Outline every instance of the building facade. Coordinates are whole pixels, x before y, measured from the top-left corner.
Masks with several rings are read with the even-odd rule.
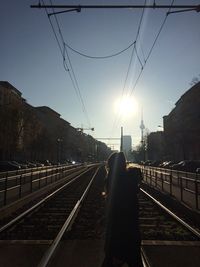
[[[38,107],[34,107],[27,103],[25,99],[22,98],[22,93],[9,83],[4,81],[0,82],[0,160],[32,160],[36,161],[49,160],[52,162],[63,162],[67,160],[84,161],[106,160],[111,151],[105,144],[96,140],[91,136],[79,131],[75,128],[71,126],[69,122],[61,118],[60,114],[48,107],[44,106]]]
[[[162,131],[159,131],[155,132],[151,132],[147,137],[147,156],[148,160],[155,161],[161,161],[165,159],[165,154],[164,147],[165,149],[164,142],[164,132]]]
[[[178,161],[183,160],[200,160],[200,82],[199,82],[182,95],[180,99],[176,102],[175,107],[168,115],[163,117],[164,130],[164,134],[166,146],[166,157],[170,160]]]
[[[23,108],[25,104],[25,100],[23,99],[20,91],[19,91],[7,81],[0,81],[0,159],[12,158],[16,152],[22,148],[22,141],[24,132],[22,125],[24,124],[23,113]]]

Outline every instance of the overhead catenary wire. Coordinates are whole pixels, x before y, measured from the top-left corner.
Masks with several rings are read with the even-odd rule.
[[[77,54],[79,54],[81,56],[92,59],[106,59],[114,57],[120,55],[129,49],[133,46],[134,46],[135,42],[136,41],[134,41],[125,48],[119,51],[109,55],[99,56],[94,56],[83,53],[75,49],[69,45],[70,44],[65,43],[65,47],[66,45],[69,49]]]
[[[169,13],[173,5],[174,1],[174,0],[171,3],[171,5],[165,17],[163,23],[162,21],[161,27],[160,27],[155,39],[145,59],[144,54],[142,50],[141,48],[141,50],[143,54],[144,62],[143,64],[139,57],[138,59],[141,63],[140,62],[141,67],[140,71],[135,81],[133,81],[132,85],[132,89],[130,93],[130,97],[132,95],[141,77],[145,67],[151,55],[156,44],[161,33],[167,20],[167,18],[170,13]],[[135,51],[135,47],[137,44],[138,43],[134,41],[132,47],[133,45],[133,52],[134,50],[137,54],[137,51]],[[126,77],[125,81],[127,81],[128,75],[126,75]],[[129,73],[130,69],[128,66],[128,70],[127,73]],[[138,29],[138,39],[139,37],[139,33],[140,31]],[[64,45],[65,46],[67,46],[65,42]],[[130,63],[129,65],[131,65]],[[63,52],[62,53],[63,55]],[[131,60],[130,61],[131,63]]]
[[[66,54],[68,59],[74,81],[73,85],[75,85],[74,88],[80,101],[82,105],[82,109],[86,117],[87,122],[89,127],[91,127],[90,121],[87,110],[85,106],[78,82],[72,65],[71,60],[69,56],[68,52],[65,45],[65,41],[62,33],[61,28],[60,26],[56,15],[54,15],[55,17],[55,19],[58,29],[62,42],[63,45],[64,55]],[[50,0],[51,6],[52,4],[52,0]],[[52,7],[52,9],[54,13],[54,9]]]
[[[170,6],[170,4],[166,4],[162,5],[157,4],[156,5],[155,0],[153,6],[152,4],[148,5],[137,5],[133,4],[115,5],[116,4],[108,5],[82,5],[78,4],[72,5],[74,4],[64,5],[60,5],[62,4],[56,5],[41,5],[39,0],[39,4],[37,5],[30,5],[31,8],[40,8],[38,9],[47,8],[51,8],[62,9],[66,8],[68,9],[64,12],[68,12],[70,8],[71,9],[76,9],[81,11],[83,9],[144,9],[142,8],[149,9],[155,9],[153,10],[160,9],[167,9],[171,8],[176,9],[180,9],[188,11],[188,9],[194,11],[199,12],[200,10],[200,5],[173,5],[173,7]]]
[[[142,69],[143,69],[143,65],[140,58],[138,52],[137,51],[136,42],[134,45],[136,55],[140,64]]]
[[[138,75],[134,83],[134,80],[133,82],[132,89],[129,95],[129,97],[131,97],[141,77],[147,63],[152,53],[155,46],[162,31],[166,22],[171,9],[175,0],[172,0],[171,4],[167,12],[166,13],[165,17],[160,27],[158,32],[150,49],[148,53],[146,58],[145,58],[143,66],[141,67]],[[138,30],[138,35],[136,36],[139,36],[139,32]],[[113,128],[112,131],[114,130]]]
[[[140,17],[140,18],[139,22],[135,39],[133,48],[131,54],[131,56],[129,62],[128,68],[127,70],[125,79],[123,87],[122,92],[120,99],[120,105],[124,96],[125,89],[128,78],[128,77],[132,63],[134,54],[134,51],[136,55],[143,69],[143,67],[142,63],[137,52],[136,46],[138,39],[140,35],[140,32],[143,19],[145,10],[143,7],[142,13]],[[118,112],[114,120],[114,121],[112,128],[110,137],[111,136],[112,136],[114,130],[119,121],[121,116],[120,112]],[[146,6],[146,4],[147,0],[144,1],[144,6]]]
[[[138,31],[136,36],[136,40],[132,42],[129,46],[122,50],[116,53],[114,53],[110,55],[98,57],[93,56],[89,56],[85,54],[82,54],[84,56],[87,57],[95,59],[101,59],[110,58],[121,54],[133,46],[133,49],[131,55],[131,59],[129,63],[129,64],[125,81],[124,86],[123,92],[124,92],[124,91],[128,77],[133,57],[134,51],[136,51],[136,53],[137,57],[140,62],[141,66],[142,64],[142,63],[136,50],[136,49],[135,45],[139,34],[139,31]],[[64,51],[65,51],[69,62],[69,64],[72,70],[73,78],[74,76],[74,81],[72,81],[73,85],[75,83],[77,88],[79,89],[79,88],[76,77],[75,76],[69,55],[67,51],[67,47],[68,49],[75,50],[67,44],[64,40],[60,26],[57,18],[56,15],[54,15],[60,36],[64,47]],[[63,61],[64,67],[68,72],[68,66],[65,66],[65,61],[66,63],[65,57],[65,53],[64,53],[63,57]],[[142,20],[140,18],[139,29],[140,29],[141,24]],[[87,115],[87,112],[83,103],[84,111]],[[79,54],[81,54],[79,51],[74,51],[77,52]],[[144,10],[143,8],[142,16],[143,16]],[[52,1],[50,0],[51,5],[52,5]],[[52,9],[54,13],[54,9],[52,7]],[[123,97],[123,93],[122,94],[122,99]],[[89,120],[88,116],[86,115],[88,119]],[[80,98],[82,99],[81,95]],[[146,4],[146,0],[145,0],[145,2]],[[79,93],[79,90],[78,91]]]
[[[63,59],[63,66],[65,70],[68,74],[72,83],[74,89],[79,100],[81,104],[83,113],[84,113],[89,127],[91,126],[90,121],[85,105],[83,100],[75,73],[68,53],[66,49],[64,40],[62,32],[57,18],[56,15],[54,15],[56,23],[60,37],[61,41],[59,41],[58,34],[57,34],[52,21],[48,15],[47,7],[46,9],[45,7],[45,11],[47,15],[49,21],[53,32],[60,51]],[[44,0],[40,0],[43,4],[44,6]],[[66,59],[66,55],[67,55],[68,63],[67,63]],[[51,5],[52,7],[52,1],[50,0]]]
[[[143,72],[147,62],[149,59],[155,46],[158,39],[163,29],[168,17],[170,11],[172,7],[175,0],[172,0],[171,5],[165,16],[165,17],[163,21],[155,38],[153,43],[145,60],[145,62],[139,73],[137,78],[134,84],[130,93],[130,97],[132,95],[138,83]]]

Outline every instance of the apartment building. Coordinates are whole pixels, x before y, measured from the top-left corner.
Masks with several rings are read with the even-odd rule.
[[[200,82],[198,82],[185,93],[181,96],[179,100],[176,102],[175,107],[168,115],[163,117],[164,127],[164,136],[166,144],[166,154],[167,158],[177,161],[186,159],[193,160],[200,159]]]

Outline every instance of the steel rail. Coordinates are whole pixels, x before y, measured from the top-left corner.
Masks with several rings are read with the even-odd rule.
[[[141,246],[141,255],[143,266],[144,267],[151,267],[151,264],[143,248]]]
[[[56,237],[49,248],[47,250],[37,267],[46,267],[50,261],[55,252],[58,245],[63,235],[67,229],[71,224],[72,221],[75,217],[76,216],[81,204],[85,198],[91,186],[93,181],[97,174],[100,168],[101,167],[98,167],[84,192],[80,199],[78,200],[70,214]]]
[[[8,223],[2,227],[0,229],[0,233],[4,231],[8,228],[12,226],[15,223],[20,220],[28,214],[34,210],[45,202],[49,200],[51,198],[57,193],[79,178],[81,176],[86,173],[90,171],[93,167],[91,167],[74,178],[61,187],[56,190],[50,194],[33,206],[19,215]],[[69,174],[72,176],[74,175],[74,173],[71,173],[73,174]],[[75,176],[76,174],[75,172]]]
[[[191,232],[196,236],[199,238],[200,238],[200,232],[195,229],[192,227],[187,223],[180,218],[167,208],[159,201],[154,198],[148,193],[143,189],[140,188],[141,191],[146,195],[154,202],[163,209],[176,220],[178,221]]]

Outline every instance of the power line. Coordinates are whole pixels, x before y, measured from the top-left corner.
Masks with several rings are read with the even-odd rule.
[[[87,122],[90,127],[90,122],[88,114],[82,97],[78,83],[70,58],[65,46],[65,43],[63,35],[57,18],[56,15],[54,15],[58,30],[61,40],[62,46],[60,43],[58,36],[56,32],[53,24],[48,14],[47,8],[45,8],[46,13],[51,26],[53,32],[57,43],[63,59],[63,66],[65,70],[68,74],[72,83],[73,87],[80,102],[82,106],[82,110],[86,117]],[[67,64],[65,54],[67,55],[67,60],[68,58],[69,66]],[[44,6],[44,1],[42,0],[41,0],[43,4]],[[69,67],[70,66],[71,70],[71,73],[69,68]],[[52,1],[50,0],[50,1],[52,5]],[[63,45],[63,50],[62,48]]]
[[[132,63],[134,52],[135,52],[138,59],[142,67],[143,67],[141,61],[137,52],[136,46],[140,31],[144,15],[144,13],[145,9],[143,8],[142,12],[138,26],[136,37],[134,43],[134,47],[133,47],[129,63],[127,71],[126,76],[124,83],[120,100],[120,106],[124,95],[125,88],[128,78],[128,77]],[[115,118],[111,132],[111,136],[112,134],[114,129],[118,123],[119,119],[120,121],[121,114],[118,112]],[[145,7],[146,5],[147,0],[145,0],[144,3]]]
[[[169,8],[168,12],[167,12],[165,17],[156,36],[147,56],[145,60],[145,62],[143,66],[142,66],[135,82],[130,93],[130,98],[133,93],[138,83],[143,72],[147,62],[149,59],[151,55],[157,41],[163,29],[169,14],[170,14],[170,11],[173,6],[174,8],[173,4],[175,0],[172,0],[171,5]],[[139,34],[138,35],[139,37]]]
[[[135,82],[131,91],[130,96],[134,93],[133,92],[135,89],[141,76],[144,69],[148,60],[151,55],[157,41],[163,29],[165,24],[168,17],[168,15],[171,9],[172,8],[174,7],[173,4],[175,0],[172,0],[171,5],[169,8],[168,12],[167,12],[165,17],[156,36],[147,56],[145,60],[145,62],[139,73],[139,74]]]
[[[200,5],[175,5],[172,7],[169,5],[157,5],[154,1],[154,4],[152,5],[43,5],[45,4],[41,5],[40,3],[37,5],[30,5],[31,8],[40,8],[40,9],[44,8],[48,8],[65,9],[63,8],[71,9],[75,9],[79,10],[86,9],[144,9],[142,8],[149,9],[155,9],[153,10],[160,9],[172,9],[170,8],[177,9],[186,9],[186,11],[188,11],[187,9],[191,9],[195,11],[199,12],[199,7]],[[68,10],[65,10],[65,12],[68,12]]]
[[[58,29],[62,42],[64,49],[64,56],[66,53],[68,60],[69,64],[71,69],[74,82],[73,85],[75,85],[74,88],[80,101],[82,105],[82,109],[85,114],[87,121],[87,122],[90,127],[90,122],[88,114],[83,100],[78,82],[72,65],[71,60],[69,56],[68,52],[65,45],[65,41],[61,30],[60,25],[58,21],[58,19],[56,15],[54,15]],[[52,4],[52,0],[50,0],[51,6]],[[54,8],[52,8],[52,9],[54,13]]]
[[[67,54],[67,59],[68,57],[69,64],[71,68],[73,78],[76,86],[74,86],[75,91],[76,91],[78,97],[82,105],[82,109],[84,114],[85,114],[87,122],[90,128],[90,122],[87,110],[86,109],[80,89],[75,73],[72,65],[71,60],[69,56],[68,52],[65,46],[65,41],[60,27],[56,14],[55,16],[54,14],[55,18],[59,33],[61,37],[64,48],[64,53],[65,51],[64,55]],[[52,0],[50,0],[51,6],[52,4]],[[54,9],[52,7],[52,9],[54,13]],[[72,84],[74,85],[74,83]]]
[[[136,54],[136,55],[140,64],[142,69],[143,69],[143,65],[137,51],[136,44],[136,42],[134,46]]]
[[[140,35],[140,31],[144,15],[145,9],[146,8],[143,8],[142,13],[139,24],[136,37],[135,50],[136,48],[138,38],[139,40]],[[144,59],[145,58],[144,53],[140,42],[140,47],[142,52],[143,58]],[[147,0],[144,1],[144,6],[146,6],[146,4]]]
[[[66,42],[65,45],[66,46],[72,51],[75,53],[87,58],[94,59],[106,59],[114,57],[119,55],[123,53],[133,46],[135,42],[135,41],[133,42],[125,48],[115,53],[109,55],[101,56],[94,56],[83,53],[75,49],[68,44]]]
[[[132,6],[82,6],[74,6],[70,5],[66,6],[53,6],[53,7],[60,8],[69,8],[78,7],[79,9],[84,8],[143,8],[143,12],[145,8],[155,8],[153,9],[160,8],[168,8],[168,13],[167,11],[166,16],[159,30],[146,58],[145,59],[144,55],[143,51],[142,51],[144,59],[144,64],[142,64],[142,62],[137,52],[136,46],[137,42],[137,38],[139,37],[140,29],[140,28],[138,28],[137,37],[136,36],[136,41],[134,41],[130,47],[133,46],[133,48],[132,55],[134,50],[141,66],[141,68],[136,80],[133,85],[130,95],[131,96],[137,85],[139,80],[150,57],[159,37],[167,20],[168,14],[170,14],[170,10],[176,8],[180,8],[184,9],[187,8],[191,8],[196,11],[199,12],[199,5],[186,5],[182,6],[178,5],[173,5],[174,1],[175,0],[172,0],[171,5],[165,5],[159,6],[155,4],[151,6],[151,5],[146,6],[146,2],[145,0],[145,5],[137,6],[132,5]],[[129,73],[132,60],[132,57],[131,57],[128,68],[125,80],[125,84],[126,84],[128,77],[128,73]],[[33,7],[44,8],[44,6],[39,5],[37,6],[31,6]],[[69,48],[67,43],[64,43],[64,48],[65,46]],[[81,54],[88,56],[90,56],[83,53]],[[97,59],[99,57],[93,57]],[[111,57],[115,55],[110,55]],[[52,9],[52,5],[50,6]],[[124,88],[123,91],[124,93]],[[141,23],[140,26],[141,27]]]

